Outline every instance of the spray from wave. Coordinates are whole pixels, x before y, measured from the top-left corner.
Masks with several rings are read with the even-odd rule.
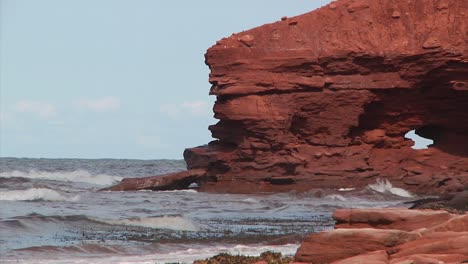
[[[22,190],[4,191],[0,191],[0,201],[58,201],[75,202],[79,200],[80,196],[68,196],[61,194],[58,192],[50,189],[44,188],[29,188],[31,189]]]
[[[50,172],[31,170],[28,172],[18,171],[13,171],[0,173],[0,178],[11,178],[16,177],[32,179],[41,179],[58,181],[73,182],[79,182],[88,183],[96,185],[110,185],[122,180],[123,177],[107,175],[105,174],[98,174],[94,175],[84,170],[80,170],[68,172]]]
[[[369,188],[377,192],[385,194],[390,194],[398,196],[407,198],[414,197],[410,192],[404,189],[395,187],[387,180],[385,179],[377,179],[377,182],[374,184],[369,184],[368,187]]]

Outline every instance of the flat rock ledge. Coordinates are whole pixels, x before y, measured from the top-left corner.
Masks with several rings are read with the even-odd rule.
[[[334,230],[309,235],[302,243],[295,256],[295,261],[305,263],[360,264],[415,264],[468,263],[468,214],[452,214],[446,211],[438,210],[411,210],[404,208],[387,208],[383,209],[342,209],[335,211],[333,217],[337,222]]]
[[[206,173],[206,169],[193,169],[190,170],[154,176],[137,178],[124,178],[121,182],[116,185],[106,188],[100,190],[103,191],[125,191],[148,190],[156,191],[177,190],[188,189],[192,183],[197,183],[204,177]]]

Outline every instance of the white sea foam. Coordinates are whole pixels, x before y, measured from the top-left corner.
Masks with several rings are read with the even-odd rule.
[[[337,194],[333,194],[325,196],[325,199],[336,201],[347,201],[347,199],[341,195]]]
[[[193,189],[184,189],[180,190],[174,190],[160,191],[156,191],[159,193],[198,193],[198,191]],[[150,192],[152,192],[151,189]]]
[[[197,231],[200,229],[196,225],[189,220],[184,217],[178,216],[164,216],[160,217],[137,218],[121,219],[111,219],[89,218],[94,221],[112,225],[116,225],[131,226],[142,227],[156,229],[166,229],[182,231]]]
[[[93,184],[98,185],[110,185],[119,181],[123,179],[122,177],[103,174],[92,174],[85,170],[81,170],[66,172],[50,172],[31,170],[28,172],[19,171],[15,170],[16,171],[4,172],[0,173],[0,178],[8,178],[17,177],[33,179],[40,179],[60,181],[71,182],[81,182]]]
[[[75,202],[79,200],[79,196],[67,196],[60,193],[54,190],[49,189],[45,188],[29,188],[31,189],[22,190],[4,191],[0,191],[0,200],[5,201],[35,201],[39,200],[50,201],[64,201]]]
[[[343,192],[347,192],[355,190],[357,188],[339,188],[338,191]]]
[[[374,184],[369,184],[368,187],[369,188],[377,192],[391,194],[402,197],[413,197],[413,195],[408,191],[404,189],[395,187],[387,180],[385,179],[377,179],[377,182]]]
[[[259,203],[259,201],[257,199],[253,198],[247,198],[241,201],[244,201],[242,202],[257,204],[255,203]]]

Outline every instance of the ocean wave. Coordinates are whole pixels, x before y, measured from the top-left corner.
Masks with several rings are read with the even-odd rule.
[[[256,204],[260,202],[256,199],[254,198],[253,198],[247,198],[243,200],[242,201],[242,202]]]
[[[60,193],[54,190],[49,189],[45,188],[29,188],[31,189],[22,190],[0,191],[0,200],[5,201],[40,201],[38,200],[47,201],[60,201],[75,202],[79,200],[79,196],[67,196]]]
[[[167,229],[181,231],[199,231],[199,228],[193,223],[189,220],[184,217],[178,216],[163,216],[161,217],[148,217],[146,218],[142,217],[138,218],[120,219],[107,219],[93,218],[89,217],[90,220],[97,222],[111,225],[130,226],[149,228],[156,229]]]
[[[27,172],[20,171],[14,170],[16,171],[4,172],[0,173],[0,178],[12,178],[16,177],[32,179],[41,179],[58,181],[73,182],[81,182],[93,184],[98,185],[110,185],[122,180],[124,178],[122,177],[103,174],[92,174],[85,170],[81,170],[65,172],[51,172],[31,170]]]
[[[55,254],[60,253],[71,254],[75,253],[96,254],[112,254],[125,253],[125,248],[121,246],[106,245],[100,244],[81,244],[83,245],[63,246],[64,247],[56,246],[37,246],[29,247],[25,248],[15,249],[15,251],[19,251],[35,253],[46,253],[51,254],[49,253]]]
[[[404,189],[395,187],[387,180],[385,179],[377,179],[377,182],[374,184],[369,184],[368,187],[369,188],[377,192],[385,194],[392,194],[398,196],[407,198],[414,197],[410,192]]]
[[[198,193],[198,191],[194,189],[183,189],[179,190],[172,190],[160,191],[156,191],[159,193]],[[151,191],[149,192],[155,192],[153,191],[149,190]],[[144,191],[146,191],[145,189]]]
[[[233,255],[238,255],[259,256],[262,252],[269,251],[280,252],[284,255],[294,255],[299,245],[295,244],[277,245],[236,245],[202,246],[194,245],[189,249],[190,244],[185,246],[178,244],[182,249],[171,248],[169,252],[145,253],[132,255],[128,254],[115,254],[112,250],[120,250],[120,248],[112,247],[109,249],[104,248],[107,254],[97,257],[95,256],[83,258],[83,256],[72,254],[75,253],[81,253],[83,246],[77,246],[64,249],[51,247],[31,248],[22,249],[25,251],[32,251],[36,253],[36,257],[32,259],[23,258],[21,263],[50,264],[90,263],[101,264],[121,263],[134,264],[172,263],[191,263],[196,260],[208,258],[220,253],[229,253]],[[49,258],[38,258],[37,253],[42,253],[49,254]],[[98,245],[90,245],[83,250],[88,250],[96,251],[91,248]],[[54,257],[50,258],[50,253],[53,253]],[[103,249],[98,247],[99,251]],[[78,252],[74,251],[78,248]],[[173,245],[168,246],[173,248]],[[16,259],[11,262],[16,262]]]

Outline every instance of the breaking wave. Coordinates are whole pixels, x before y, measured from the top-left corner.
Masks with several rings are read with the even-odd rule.
[[[22,249],[22,251],[31,251],[35,253],[44,253],[49,254],[48,258],[42,258],[36,259],[30,263],[45,264],[65,264],[92,263],[99,264],[122,263],[134,264],[151,263],[191,263],[196,260],[208,258],[220,253],[229,253],[233,255],[238,255],[259,256],[262,252],[269,251],[280,252],[284,255],[294,255],[299,245],[295,244],[288,244],[284,245],[224,245],[212,246],[212,245],[201,247],[193,244],[193,247],[183,246],[184,249],[178,251],[151,253],[145,252],[135,255],[119,255],[114,253],[114,251],[120,251],[121,247],[104,247],[101,245],[83,245],[64,248],[56,247],[34,247]],[[109,253],[105,255],[88,257],[84,259],[83,257],[69,256],[76,251],[83,252],[90,252]],[[51,253],[55,254],[53,258],[50,257]],[[57,255],[57,253],[64,253],[65,255]]]
[[[4,191],[0,191],[0,200],[3,201],[60,201],[75,202],[79,200],[79,196],[67,196],[53,190],[45,188],[29,188],[31,189],[22,190]]]
[[[19,171],[15,170],[16,171],[4,172],[0,173],[0,178],[12,178],[16,177],[32,179],[41,179],[58,181],[73,182],[81,182],[93,184],[98,185],[110,185],[119,181],[123,179],[123,177],[107,175],[105,174],[96,174],[94,175],[85,170],[81,170],[66,172],[51,172],[31,170],[28,172]]]
[[[377,192],[385,194],[392,194],[398,196],[407,198],[414,197],[410,192],[404,189],[395,187],[387,180],[385,179],[377,179],[377,182],[374,184],[369,184],[368,187],[369,188]]]
[[[179,216],[164,216],[160,217],[137,218],[123,219],[110,219],[88,218],[93,221],[111,225],[130,226],[149,228],[156,229],[167,229],[181,231],[199,231],[199,228],[193,223],[187,219],[183,217]]]

